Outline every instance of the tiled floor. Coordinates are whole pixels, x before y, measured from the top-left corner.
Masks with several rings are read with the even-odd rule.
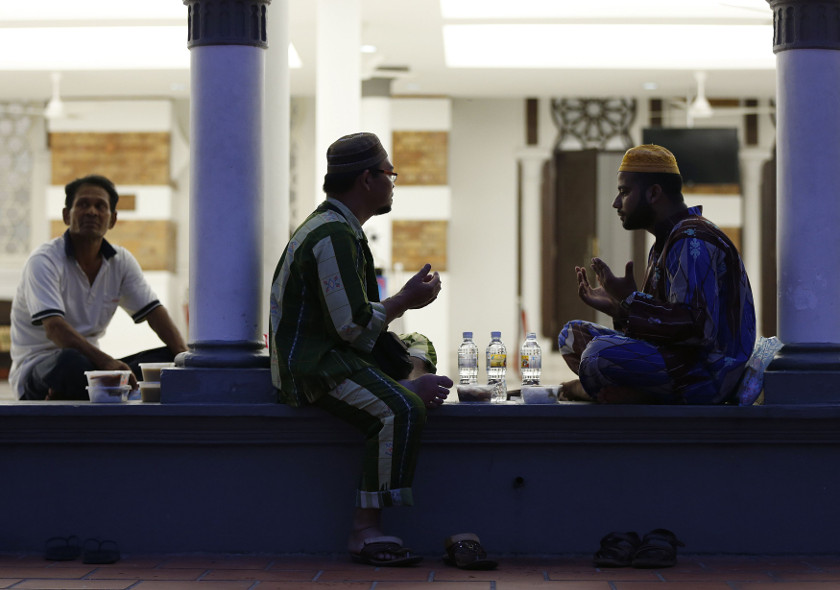
[[[101,566],[83,565],[81,561],[48,562],[38,555],[0,554],[0,588],[28,589],[203,590],[343,589],[376,590],[506,590],[536,588],[557,590],[840,590],[840,556],[772,557],[762,556],[681,556],[677,567],[659,570],[619,569],[600,570],[592,567],[589,556],[539,558],[527,557],[501,558],[499,569],[488,572],[469,572],[445,566],[437,557],[428,557],[418,566],[406,568],[375,568],[351,563],[346,557],[274,556],[139,556],[125,555],[117,564]]]

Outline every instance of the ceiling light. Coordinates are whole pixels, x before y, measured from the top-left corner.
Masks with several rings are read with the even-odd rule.
[[[642,86],[644,90],[649,91],[657,90],[659,87],[658,83],[654,82],[644,82]]]
[[[181,26],[133,26],[115,27],[111,26],[67,27],[17,27],[3,28],[0,37],[0,69],[11,70],[85,70],[185,69],[189,68],[190,58],[186,42],[185,27]]]
[[[372,54],[377,52],[377,47],[373,45],[362,45],[360,49],[362,53]]]
[[[123,2],[111,0],[75,0],[71,2],[64,0],[40,0],[36,2],[0,2],[0,21],[54,20],[71,21],[90,23],[90,21],[103,20],[170,19],[179,19],[186,22],[187,10],[182,3],[169,0],[144,0],[140,2]]]
[[[449,24],[443,27],[445,56],[447,67],[470,68],[639,69],[707,70],[712,69],[775,69],[772,25],[551,24]]]
[[[721,18],[733,18],[745,21],[772,21],[772,12],[765,0],[635,0],[631,2],[624,0],[587,0],[583,2],[574,2],[570,0],[486,0],[440,0],[441,14],[444,19],[526,19],[575,19],[588,18],[600,20],[614,18],[654,18],[658,20],[694,18],[712,19]]]

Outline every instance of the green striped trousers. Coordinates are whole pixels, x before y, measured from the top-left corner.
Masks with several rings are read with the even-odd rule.
[[[337,387],[321,397],[314,404],[360,430],[366,439],[362,474],[355,505],[360,508],[380,508],[388,506],[413,506],[412,484],[426,412],[423,402],[419,397],[377,369],[370,367],[357,372],[346,379]]]

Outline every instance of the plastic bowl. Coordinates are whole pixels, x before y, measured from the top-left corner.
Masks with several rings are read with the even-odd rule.
[[[139,383],[142,402],[160,402],[160,394],[161,388],[159,382],[148,382],[144,381]]]
[[[523,386],[521,390],[522,399],[525,404],[557,404],[558,398],[559,386]]]
[[[89,387],[95,387],[104,388],[127,386],[131,374],[131,370],[118,370],[108,371],[98,370],[96,371],[85,371]]]
[[[495,386],[491,385],[458,385],[457,387],[458,397],[460,402],[465,403],[477,402],[486,403],[491,402],[493,393]]]
[[[171,368],[175,366],[175,362],[167,362],[165,363],[139,363],[142,373],[144,381],[151,382],[159,382],[161,371],[166,368]]]
[[[96,386],[88,386],[87,389],[90,401],[94,403],[119,403],[125,401],[131,388],[128,384],[123,386],[110,387]]]

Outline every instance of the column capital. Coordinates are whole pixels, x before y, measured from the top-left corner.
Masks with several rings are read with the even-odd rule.
[[[183,4],[188,7],[188,48],[206,45],[247,45],[259,47],[264,49],[268,47],[266,20],[266,8],[271,0],[183,0]]]
[[[773,11],[774,36],[773,45],[774,53],[794,49],[827,49],[840,50],[840,2],[836,0],[767,0]]]

